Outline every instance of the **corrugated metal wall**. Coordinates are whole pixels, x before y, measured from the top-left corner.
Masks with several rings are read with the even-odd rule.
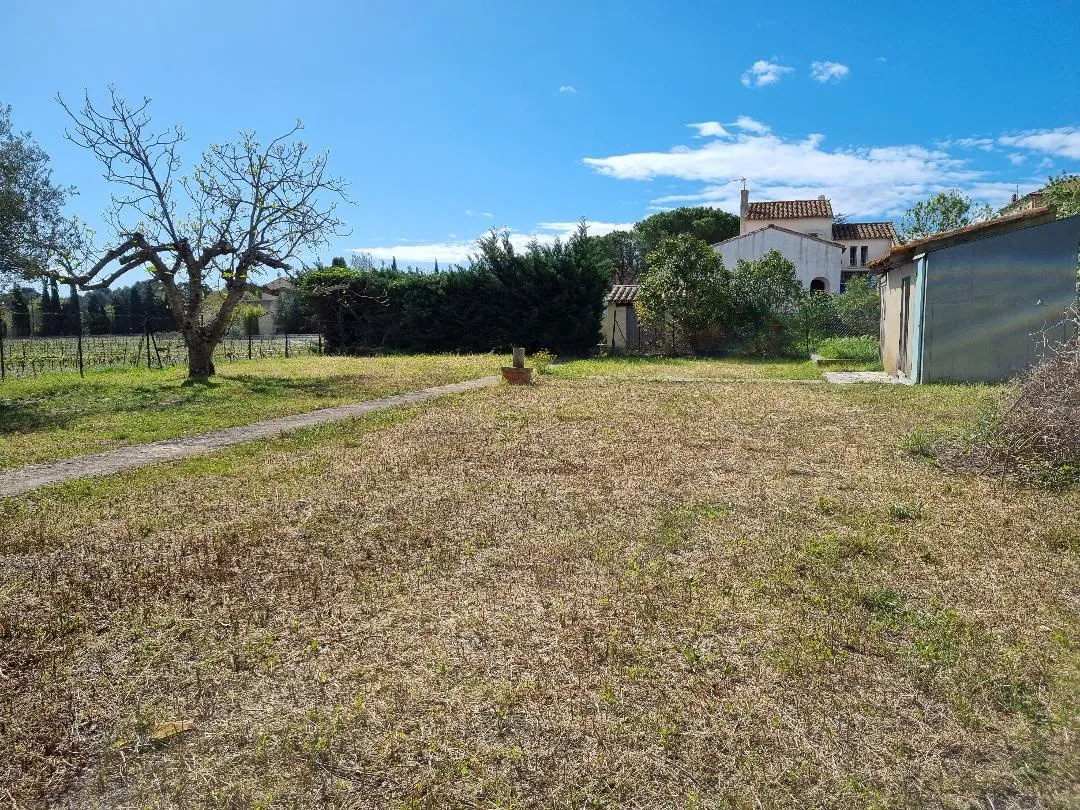
[[[1011,377],[1031,366],[1041,354],[1041,334],[1048,329],[1053,340],[1068,336],[1060,324],[1067,309],[1076,302],[1077,254],[1080,247],[1080,215],[939,250],[928,255],[923,336],[922,381],[996,381]]]

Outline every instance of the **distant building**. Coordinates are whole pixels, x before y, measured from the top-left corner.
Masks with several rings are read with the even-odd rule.
[[[726,268],[733,270],[740,259],[751,261],[760,258],[773,249],[777,250],[795,265],[797,276],[808,290],[830,293],[838,292],[841,287],[841,260],[846,251],[845,246],[839,242],[826,240],[771,223],[764,227],[732,238],[713,246],[713,250],[720,255]]]
[[[1080,215],[1056,220],[1052,209],[1046,206],[1020,210],[1014,213],[897,246],[871,264],[871,271],[880,275],[881,315],[880,339],[884,371],[917,382],[949,381],[996,382],[1016,375],[1039,361],[1046,346],[1073,336],[1075,327],[1064,319],[1077,297],[1077,254],[1080,243]]]
[[[1046,205],[1046,190],[1045,187],[1019,197],[1014,192],[1011,202],[999,211],[999,216],[1003,216],[1024,211],[1042,207]]]
[[[640,344],[640,336],[635,307],[635,303],[639,288],[639,285],[615,285],[605,299],[605,308],[602,320],[602,329],[604,336],[604,345],[610,349],[619,349],[638,348]]]
[[[272,335],[277,331],[274,318],[281,293],[293,289],[294,285],[291,280],[285,277],[279,277],[262,286],[258,294],[258,299],[251,302],[263,308],[264,312],[258,319],[258,335]]]
[[[823,195],[815,199],[750,202],[748,190],[742,189],[740,200],[740,236],[713,246],[725,259],[725,264],[730,267],[727,256],[737,254],[738,258],[757,259],[781,239],[781,233],[802,235],[838,249],[828,251],[832,268],[821,268],[823,249],[806,242],[787,240],[798,255],[784,255],[796,264],[796,272],[809,289],[822,289],[826,292],[835,293],[842,291],[848,279],[856,275],[869,275],[869,263],[887,253],[898,240],[892,222],[836,222],[830,200]],[[771,228],[775,233],[745,241],[734,242]]]

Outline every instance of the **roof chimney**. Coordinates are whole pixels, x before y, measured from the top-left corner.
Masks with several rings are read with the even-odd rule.
[[[748,189],[744,187],[741,191],[740,196],[740,221],[745,222],[748,213],[749,195]]]

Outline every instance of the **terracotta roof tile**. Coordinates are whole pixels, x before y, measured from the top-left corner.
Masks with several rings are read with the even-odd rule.
[[[833,239],[844,240],[888,239],[896,243],[897,237],[892,222],[861,222],[859,223],[837,223],[832,226]]]
[[[811,217],[826,217],[831,219],[833,215],[831,203],[828,199],[812,199],[810,200],[798,200],[755,202],[748,203],[746,218],[750,220],[806,218]]]
[[[614,285],[612,289],[606,297],[606,303],[616,305],[633,303],[636,299],[639,287],[638,285]]]

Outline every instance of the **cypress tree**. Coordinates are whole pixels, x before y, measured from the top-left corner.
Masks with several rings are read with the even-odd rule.
[[[52,335],[61,335],[64,331],[64,327],[57,280],[50,278],[49,293],[49,309],[50,323],[48,333]]]
[[[64,310],[65,333],[69,334],[77,334],[81,327],[81,302],[76,288],[73,284],[69,286],[69,295]]]
[[[21,288],[17,287],[12,292],[11,300],[12,322],[12,337],[18,337],[30,336],[31,331],[30,306]]]

